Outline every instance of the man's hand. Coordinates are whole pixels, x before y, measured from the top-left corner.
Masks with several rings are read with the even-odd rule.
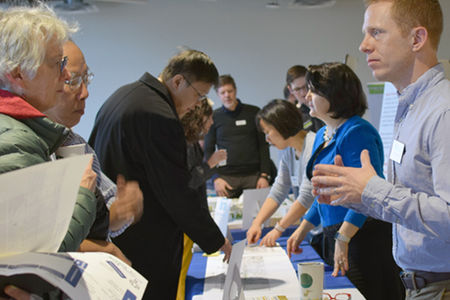
[[[227,238],[225,238],[225,242],[221,248],[220,247],[220,251],[223,251],[225,255],[224,256],[223,262],[227,262],[228,263],[230,259],[232,248],[232,246],[230,242]]]
[[[349,203],[361,203],[361,196],[367,184],[372,177],[377,175],[376,172],[371,164],[368,150],[363,150],[360,157],[362,168],[344,167],[341,158],[338,154],[335,159],[335,165],[326,165],[322,164],[316,165],[313,173],[313,177],[311,181],[313,185],[313,194],[319,197],[318,201],[321,203],[325,203],[335,205],[341,205]]]
[[[122,175],[117,175],[117,190],[116,199],[113,203],[110,208],[110,230],[114,231],[118,230],[127,224],[131,222],[135,223],[141,218],[143,211],[143,195],[141,190],[137,181],[126,181]]]
[[[263,177],[260,177],[257,182],[256,188],[259,189],[269,187],[269,183],[267,179]]]
[[[131,262],[116,245],[111,242],[105,241],[106,240],[85,239],[81,244],[79,250],[77,251],[82,252],[103,252],[108,253],[115,256],[130,266],[131,266]]]
[[[207,163],[211,169],[212,168],[213,168],[222,161],[226,160],[227,158],[227,151],[224,149],[219,149],[212,154]]]
[[[5,295],[6,294],[11,297],[10,298],[6,298],[0,297],[0,300],[8,300],[12,299],[17,300],[25,300],[42,299],[42,298],[35,295],[33,295],[19,288],[12,285],[9,285],[4,288]]]
[[[214,180],[214,184],[217,196],[229,197],[228,191],[233,189],[225,180],[219,177]]]
[[[272,247],[276,246],[276,240],[281,237],[282,234],[283,233],[275,229],[272,229],[271,231],[266,234],[263,238],[260,243],[261,246]]]
[[[93,158],[91,158],[91,159],[86,167],[81,180],[80,186],[88,189],[93,192],[95,192],[96,183],[96,179],[97,175],[92,169]]]
[[[248,244],[254,244],[258,241],[262,234],[261,225],[256,224],[253,222],[251,226],[248,230],[246,234]]]

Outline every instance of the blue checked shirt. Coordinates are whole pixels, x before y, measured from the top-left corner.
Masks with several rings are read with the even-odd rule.
[[[450,85],[450,81],[446,79],[442,66],[438,65],[429,70],[416,81],[399,93],[399,103],[395,122],[394,139],[404,144],[405,148],[401,163],[389,161],[388,182],[378,177],[371,178],[363,193],[362,198],[363,206],[357,206],[360,211],[380,219],[393,223],[393,255],[398,265],[405,270],[416,270],[432,272],[450,272]]]

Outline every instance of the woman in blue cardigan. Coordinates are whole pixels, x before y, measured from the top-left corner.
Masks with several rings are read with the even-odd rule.
[[[390,224],[367,217],[352,210],[339,206],[332,206],[325,204],[319,204],[316,199],[299,227],[289,238],[287,248],[288,254],[301,252],[299,245],[309,231],[321,223],[323,227],[323,256],[326,263],[334,267],[333,276],[337,276],[339,272],[347,276],[363,295],[368,299],[391,299],[395,300],[403,298],[403,288],[399,279],[399,269],[392,258],[392,230]],[[307,73],[306,78],[309,91],[306,97],[309,103],[311,116],[321,119],[326,125],[317,132],[312,155],[307,167],[307,174],[310,179],[315,164],[333,164],[336,154],[342,155],[343,163],[347,166],[360,167],[360,152],[365,149],[369,150],[371,161],[379,176],[383,176],[383,163],[384,159],[382,142],[376,129],[368,122],[361,118],[367,108],[367,102],[360,81],[354,72],[346,64],[337,63],[325,63],[320,65],[310,66]]]

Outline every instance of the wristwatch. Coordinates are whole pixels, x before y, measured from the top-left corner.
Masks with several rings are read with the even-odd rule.
[[[349,243],[351,239],[351,238],[342,234],[338,232],[335,235],[334,239],[337,240],[347,243]]]
[[[286,229],[279,224],[279,223],[278,221],[275,225],[274,229],[275,229],[280,232],[283,233]]]

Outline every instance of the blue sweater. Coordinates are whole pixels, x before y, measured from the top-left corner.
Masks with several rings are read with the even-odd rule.
[[[361,167],[360,158],[360,154],[362,150],[367,149],[370,155],[371,163],[379,176],[383,178],[383,166],[384,158],[382,141],[376,129],[368,122],[358,116],[354,116],[339,127],[334,137],[324,149],[320,150],[319,146],[324,143],[323,135],[326,127],[322,127],[317,133],[313,147],[313,154],[308,164],[307,170],[312,170],[315,164],[334,164],[334,159],[337,154],[341,155],[345,166],[354,167]],[[312,206],[305,216],[305,219],[316,226],[321,223],[324,227],[335,225],[346,221],[360,228],[361,228],[366,218],[367,217],[354,211],[340,206],[333,206],[325,204],[319,204],[316,198]]]

